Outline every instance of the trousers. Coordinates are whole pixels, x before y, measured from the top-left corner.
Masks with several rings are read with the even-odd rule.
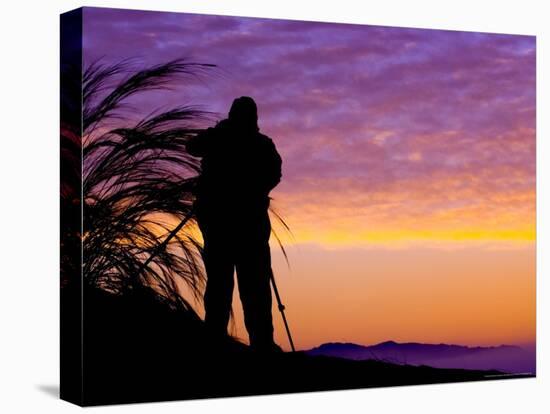
[[[223,214],[207,209],[198,209],[197,214],[198,223],[204,240],[203,258],[207,277],[204,299],[206,327],[214,334],[226,336],[231,311],[235,272],[237,278],[239,294],[243,309],[245,323],[251,347],[263,347],[273,345],[272,300],[270,283],[271,271],[271,260],[269,242],[271,227],[267,209],[263,206],[243,206]]]

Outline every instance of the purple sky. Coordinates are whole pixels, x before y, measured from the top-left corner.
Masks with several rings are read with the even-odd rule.
[[[109,9],[87,8],[84,14],[84,44],[85,64],[100,58],[107,62],[136,57],[142,64],[155,64],[183,56],[195,61],[216,64],[220,68],[181,92],[153,94],[140,101],[144,111],[186,103],[199,104],[223,117],[235,96],[250,95],[259,103],[260,128],[274,139],[284,159],[284,181],[276,191],[290,215],[299,215],[298,211],[322,190],[324,194],[344,194],[348,191],[367,196],[355,198],[359,204],[384,204],[379,212],[385,218],[399,216],[402,210],[398,204],[404,189],[410,191],[406,215],[420,217],[467,205],[477,210],[469,213],[481,214],[487,204],[520,203],[518,214],[523,214],[525,194],[534,188],[535,154],[535,37],[308,22]],[[468,189],[464,189],[463,180],[468,180]]]

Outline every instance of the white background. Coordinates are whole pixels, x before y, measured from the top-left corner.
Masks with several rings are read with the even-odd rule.
[[[0,200],[0,413],[73,412],[79,408],[57,399],[59,365],[58,348],[58,216],[59,149],[58,142],[58,31],[59,13],[81,6],[79,1],[36,1],[4,1],[1,16],[0,85]],[[116,412],[179,412],[299,413],[304,411],[317,413],[350,412],[494,413],[549,412],[550,400],[544,394],[550,390],[548,355],[548,283],[545,277],[548,273],[549,231],[548,216],[542,216],[549,207],[549,168],[544,161],[550,158],[548,136],[549,49],[548,12],[544,11],[545,0],[488,1],[474,0],[384,0],[366,1],[340,0],[331,2],[282,0],[268,2],[236,0],[216,1],[121,0],[101,1],[87,0],[86,5],[327,21],[427,28],[439,28],[537,35],[537,85],[538,119],[537,123],[538,253],[538,377],[533,379],[359,390],[348,391],[117,406],[86,409]]]

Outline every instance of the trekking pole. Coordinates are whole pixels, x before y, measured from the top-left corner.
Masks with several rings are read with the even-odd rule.
[[[188,213],[182,220],[171,232],[163,241],[162,243],[158,244],[149,257],[142,265],[140,269],[139,273],[146,268],[149,264],[161,251],[165,249],[168,244],[185,225],[192,217],[194,213],[194,207]]]
[[[270,279],[276,299],[278,304],[278,308],[281,314],[287,334],[292,351],[295,352],[295,348],[289,326],[285,314],[285,307],[282,302],[275,280],[272,268],[270,266]]]

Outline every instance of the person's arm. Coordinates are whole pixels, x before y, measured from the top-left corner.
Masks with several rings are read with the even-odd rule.
[[[209,128],[202,131],[188,141],[186,145],[187,152],[191,155],[197,157],[201,157],[205,156],[208,150],[210,140],[214,132],[214,128]]]
[[[266,184],[267,184],[268,193],[274,188],[278,185],[282,177],[282,159],[277,151],[273,141],[269,138],[267,146],[268,151],[267,164]]]
[[[228,126],[228,119],[223,119],[216,124],[215,127],[211,127],[204,130],[199,133],[194,137],[190,139],[188,143],[186,144],[186,148],[190,155],[197,157],[204,157],[210,150],[216,146],[215,140],[217,139],[216,137],[220,135],[220,131]]]

